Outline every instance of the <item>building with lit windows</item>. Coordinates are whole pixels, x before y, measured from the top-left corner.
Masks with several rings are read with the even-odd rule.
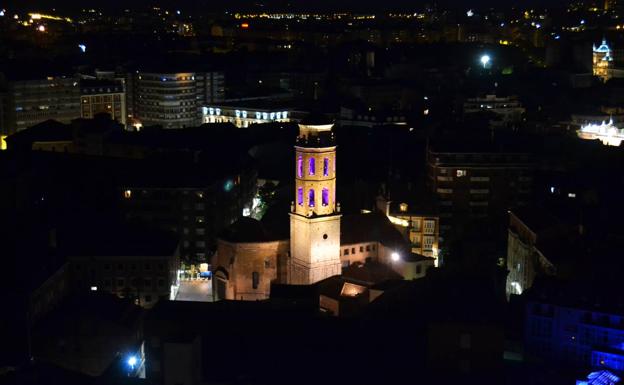
[[[427,153],[427,162],[428,184],[431,191],[437,197],[440,220],[440,237],[445,240],[453,231],[456,235],[461,231],[467,231],[473,228],[474,223],[479,222],[483,225],[489,224],[494,229],[504,226],[507,219],[507,212],[510,208],[526,206],[530,200],[532,193],[534,162],[529,152],[519,151],[516,147],[502,141],[499,145],[486,139],[482,142],[476,142],[473,138],[462,142],[430,143]]]
[[[541,283],[527,292],[525,314],[525,359],[532,361],[546,361],[560,365],[588,370],[609,370],[620,372],[624,369],[624,313],[617,297],[610,297],[602,293],[604,289],[613,290],[607,285],[595,282],[591,283],[567,283],[550,281]]]
[[[525,109],[517,98],[513,96],[503,97],[499,97],[495,95],[486,95],[485,97],[469,98],[464,103],[464,114],[472,114],[482,112],[491,112],[495,117],[489,121],[493,128],[510,127],[521,122]]]
[[[603,39],[601,45],[597,47],[593,44],[593,60],[592,62],[593,74],[605,82],[611,78],[611,70],[613,66],[613,60],[611,48],[610,48],[605,39]]]
[[[4,111],[2,125],[2,134],[11,134],[51,119],[64,123],[68,123],[81,116],[79,78],[70,76],[52,76],[42,79],[18,80],[8,80],[4,100]]]
[[[181,128],[199,126],[203,121],[203,106],[223,100],[224,92],[224,78],[221,72],[172,72],[168,73],[138,72],[129,74],[128,85],[131,103],[132,107],[130,113],[135,125],[148,126],[158,125],[164,128]]]
[[[121,82],[110,80],[84,79],[80,81],[80,94],[81,117],[89,119],[100,113],[106,113],[110,115],[112,119],[120,123],[125,126],[127,114],[126,107],[126,98],[124,86]]]
[[[231,123],[237,127],[242,128],[248,127],[252,124],[273,123],[277,122],[281,123],[298,122],[303,118],[303,113],[289,108],[271,108],[265,105],[251,102],[238,102],[228,104],[210,105],[202,107],[202,123]]]

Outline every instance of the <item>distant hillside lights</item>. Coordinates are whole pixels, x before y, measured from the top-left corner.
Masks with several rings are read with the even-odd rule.
[[[608,123],[603,121],[601,124],[588,124],[581,127],[577,132],[579,138],[587,140],[600,140],[605,145],[616,146],[620,146],[624,138],[624,129],[619,129],[614,125],[611,119]]]

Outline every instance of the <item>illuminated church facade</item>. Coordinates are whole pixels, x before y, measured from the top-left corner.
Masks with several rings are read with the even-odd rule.
[[[611,71],[613,64],[612,50],[607,43],[605,39],[603,39],[601,45],[597,47],[593,44],[593,75],[596,76],[605,82],[612,77]]]
[[[263,222],[247,217],[241,218],[222,233],[217,242],[217,251],[211,263],[213,292],[215,299],[246,300],[260,300],[269,298],[271,284],[310,285],[341,274],[345,268],[361,267],[371,262],[376,266],[391,272],[396,278],[415,279],[424,276],[428,268],[434,266],[436,259],[413,253],[409,245],[383,212],[342,216],[336,197],[336,144],[331,124],[314,125],[300,124],[295,146],[294,173],[294,200],[290,205],[288,233],[277,234],[267,229]]]

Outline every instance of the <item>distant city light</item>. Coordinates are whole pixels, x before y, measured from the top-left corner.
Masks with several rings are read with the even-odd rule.
[[[583,18],[580,22],[581,25],[584,25],[585,24],[585,20]]]
[[[6,10],[5,9],[1,9],[3,10],[0,10],[0,17],[6,16],[5,15]]]
[[[482,64],[485,69],[488,65],[489,65],[491,61],[491,57],[488,55],[486,54],[481,56],[480,61]]]
[[[538,29],[541,28],[541,24],[537,23],[539,24],[537,24],[534,26]]]
[[[90,289],[92,291],[97,291],[98,290],[97,286],[91,286]]]
[[[242,23],[241,26],[241,28],[245,29],[249,28],[249,23]]]
[[[180,9],[179,11],[178,9],[176,12],[177,15],[180,15],[181,13]]]
[[[397,252],[393,252],[391,255],[392,262],[393,261],[399,261],[400,257],[398,253]]]
[[[550,187],[550,191],[553,195],[555,191],[555,187]]]
[[[36,29],[40,32],[45,32],[45,26],[41,25]]]
[[[466,13],[467,17],[473,17],[474,15],[474,11],[471,9],[469,9]]]
[[[79,44],[78,46],[83,53],[87,52],[86,51],[86,45],[84,44]]]

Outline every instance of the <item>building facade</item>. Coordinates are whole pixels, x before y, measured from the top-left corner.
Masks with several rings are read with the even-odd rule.
[[[336,199],[336,146],[331,124],[325,125],[308,125],[300,124],[300,131],[295,147],[295,193],[296,201],[292,204],[290,216],[290,254],[288,283],[293,284],[311,284],[341,273],[340,248],[340,224],[341,214]]]
[[[126,127],[127,118],[125,86],[120,82],[105,80],[95,80],[85,79],[80,82],[80,94],[81,118],[91,119],[97,114],[102,113],[106,113],[110,115],[112,119]]]
[[[129,75],[128,83],[130,89],[132,106],[130,114],[135,126],[144,126],[159,125],[165,128],[181,128],[199,126],[202,122],[202,108],[208,104],[222,101],[224,96],[224,75],[219,72],[196,72],[162,73],[135,72]]]
[[[469,98],[464,103],[464,114],[470,114],[482,112],[490,112],[494,114],[495,118],[490,121],[490,125],[495,128],[511,127],[520,123],[526,110],[517,98],[512,96],[508,97],[498,97],[495,95],[486,95],[485,97]]]
[[[287,123],[293,121],[301,121],[300,113],[287,109],[280,109],[282,110],[255,107],[251,106],[247,107],[244,103],[233,106],[222,104],[220,105],[211,105],[202,107],[202,123],[231,123],[237,127],[244,128],[252,124],[272,123],[276,122],[281,123]]]
[[[2,125],[2,134],[9,135],[50,119],[56,120],[63,123],[68,123],[81,116],[79,79],[75,77],[67,77],[60,76],[31,80],[17,80],[8,82],[4,100],[4,114]]]
[[[601,45],[597,47],[593,44],[593,58],[592,62],[593,74],[600,79],[605,82],[611,78],[611,70],[613,66],[613,60],[611,48],[603,38]]]
[[[440,151],[430,147],[427,152],[427,165],[429,185],[438,200],[440,223],[440,236],[443,240],[453,229],[459,230],[468,228],[470,222],[486,220],[501,225],[506,221],[506,216],[508,208],[526,206],[530,200],[532,192],[534,164],[529,153],[484,151],[480,152],[456,151]]]

